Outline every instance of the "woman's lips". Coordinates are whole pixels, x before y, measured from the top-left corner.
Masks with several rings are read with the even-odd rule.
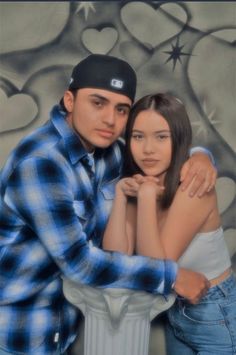
[[[142,161],[145,166],[153,166],[157,164],[158,162],[158,160],[154,159],[143,159]]]

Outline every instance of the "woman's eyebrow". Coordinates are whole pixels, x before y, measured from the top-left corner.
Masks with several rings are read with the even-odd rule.
[[[170,133],[170,130],[164,129],[160,130],[157,130],[153,133]],[[137,129],[133,129],[132,132],[144,132],[141,130]]]

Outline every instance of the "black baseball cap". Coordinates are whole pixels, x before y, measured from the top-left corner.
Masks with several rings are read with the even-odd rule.
[[[103,89],[124,95],[130,98],[132,102],[134,101],[136,90],[137,79],[136,74],[133,68],[125,61],[115,57],[106,55],[98,54],[92,54],[87,57],[81,61],[74,67],[72,72],[68,89],[95,88]]]

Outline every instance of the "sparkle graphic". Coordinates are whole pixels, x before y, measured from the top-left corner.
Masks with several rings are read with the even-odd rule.
[[[165,63],[169,62],[169,61],[173,60],[173,72],[175,69],[177,61],[178,61],[182,64],[181,56],[192,56],[192,54],[188,53],[182,52],[182,50],[185,45],[179,45],[179,38],[178,36],[175,44],[171,43],[172,50],[168,51],[164,51],[164,53],[169,54],[169,56]]]
[[[202,107],[208,119],[210,124],[215,127],[222,123],[221,120],[218,120],[214,118],[216,111],[215,109],[214,109],[209,112],[208,108],[207,110],[207,105],[205,99],[202,104]],[[199,136],[203,136],[205,140],[207,140],[209,133],[209,131],[206,125],[204,125],[204,122],[200,121],[196,122],[192,122],[191,125],[196,127],[196,135]]]
[[[94,12],[96,12],[96,11],[92,2],[84,2],[86,3],[81,2],[78,7],[76,11],[76,13],[78,13],[83,10],[84,11],[85,19],[86,20],[87,20],[89,13],[90,9],[91,10]]]
[[[208,132],[207,125],[206,127],[202,121],[198,121],[196,122],[191,122],[191,124],[196,135],[197,136],[202,136],[206,141],[208,137]],[[194,128],[195,127],[197,128]]]

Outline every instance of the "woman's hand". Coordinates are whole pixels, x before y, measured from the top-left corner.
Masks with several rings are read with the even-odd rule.
[[[124,178],[119,181],[116,186],[116,193],[121,194],[122,194],[127,198],[128,196],[132,197],[136,197],[139,189],[140,185],[133,177],[126,177],[128,178]]]
[[[160,185],[159,178],[152,176],[145,176],[138,174],[137,174],[133,176],[133,177],[138,184],[139,184],[138,195],[147,193],[154,194],[154,196],[158,197],[163,193],[164,187],[165,186]]]
[[[119,181],[116,186],[116,193],[121,194],[122,194],[126,197],[130,196],[133,197],[137,197],[141,193],[147,193],[151,192],[153,194],[158,197],[159,195],[163,193],[164,187],[159,184],[159,179],[155,177],[151,176],[142,176],[141,174],[137,174],[132,177],[130,177],[124,178]]]
[[[146,196],[152,196],[156,198],[157,199],[162,195],[164,190],[164,186],[161,186],[158,182],[156,178],[150,177],[146,177],[146,178],[140,185],[138,192],[138,196],[141,197],[145,195]]]

